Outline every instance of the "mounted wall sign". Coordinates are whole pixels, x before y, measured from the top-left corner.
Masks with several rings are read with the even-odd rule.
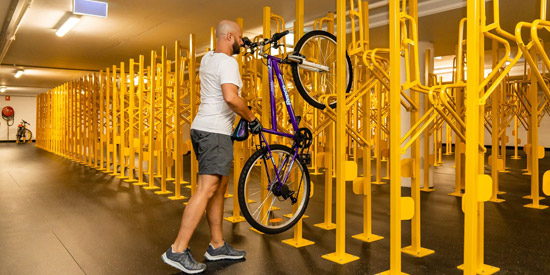
[[[106,18],[108,13],[108,2],[89,0],[73,0],[73,14],[94,16]]]

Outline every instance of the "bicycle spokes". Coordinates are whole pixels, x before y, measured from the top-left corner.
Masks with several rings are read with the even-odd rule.
[[[242,207],[243,215],[250,218],[249,222],[255,227],[265,228],[274,231],[283,231],[287,228],[293,225],[303,212],[307,203],[307,199],[305,194],[309,194],[309,186],[303,183],[309,179],[301,163],[294,158],[294,154],[287,146],[285,151],[278,147],[284,147],[274,145],[271,149],[271,155],[267,152],[267,148],[264,148],[262,153],[267,153],[269,157],[264,159],[260,153],[256,158],[251,157],[245,166],[248,170],[246,172],[246,177],[241,179],[244,188],[243,193],[246,204]],[[269,233],[279,233],[277,232],[266,232]]]

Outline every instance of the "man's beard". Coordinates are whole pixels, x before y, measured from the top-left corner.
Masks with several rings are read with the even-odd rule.
[[[237,41],[236,39],[233,45],[233,55],[239,54],[240,52],[240,46]]]

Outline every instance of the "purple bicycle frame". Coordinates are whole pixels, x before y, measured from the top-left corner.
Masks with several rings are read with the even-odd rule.
[[[274,70],[280,87],[282,91],[283,98],[289,114],[291,123],[296,134],[298,130],[298,124],[291,104],[289,95],[280,70],[279,65],[282,60],[276,57],[268,55],[267,57],[267,61],[270,89],[271,115],[272,119],[271,123],[272,129],[263,129],[262,132],[290,138],[294,138],[296,136],[294,135],[277,131],[276,109],[275,104],[275,91],[273,71]],[[271,150],[264,135],[261,132],[261,138],[266,145],[271,160],[274,167],[276,167],[275,174],[279,183],[281,184],[287,180],[290,173],[290,168],[287,172],[282,182],[279,174],[280,170],[286,165],[286,160],[277,168],[272,156]],[[294,155],[291,161],[290,166],[294,165],[298,152],[297,147],[294,151]],[[269,178],[269,173],[267,173],[269,183],[268,188],[271,187],[272,182]],[[267,170],[267,164],[265,161],[264,163]]]
[[[284,133],[277,131],[276,111],[275,102],[275,88],[274,83],[273,70],[274,70],[280,87],[282,91],[283,98],[285,102],[291,121],[291,123],[295,132],[298,130],[298,124],[291,104],[289,95],[280,70],[279,66],[281,59],[272,56],[268,56],[268,71],[269,79],[271,111],[272,123],[272,129],[265,129],[264,132],[290,138],[294,138],[294,135]]]

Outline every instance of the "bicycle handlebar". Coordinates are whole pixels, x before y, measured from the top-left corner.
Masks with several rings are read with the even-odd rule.
[[[288,34],[290,32],[287,30],[284,31],[279,33],[275,33],[270,39],[264,39],[264,40],[257,43],[253,42],[248,38],[247,37],[243,37],[243,47],[248,48],[253,52],[254,52],[256,48],[270,44],[274,44],[273,47],[277,49],[278,45],[277,42],[282,38]]]

